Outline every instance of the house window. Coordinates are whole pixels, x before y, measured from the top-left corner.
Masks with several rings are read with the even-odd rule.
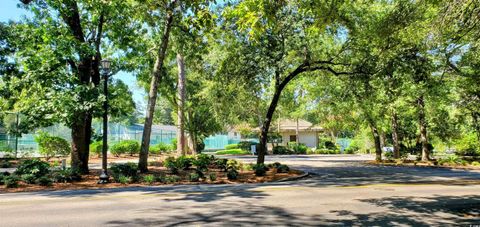
[[[290,140],[288,141],[292,142],[296,142],[296,138],[297,140],[296,135],[290,135]]]
[[[234,136],[237,137],[237,132],[234,132]]]

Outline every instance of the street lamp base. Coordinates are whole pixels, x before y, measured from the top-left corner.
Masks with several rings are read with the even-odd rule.
[[[101,184],[105,184],[109,183],[109,177],[105,170],[102,170],[102,172],[100,176],[99,177],[99,181],[96,183]]]

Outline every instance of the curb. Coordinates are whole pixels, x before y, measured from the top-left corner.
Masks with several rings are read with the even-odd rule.
[[[374,166],[395,167],[400,167],[419,168],[424,168],[441,169],[460,170],[480,170],[479,168],[460,167],[446,166],[425,165],[411,165],[393,164],[382,164],[384,163],[378,164],[371,163],[367,163],[365,164]]]
[[[274,182],[282,182],[293,181],[302,179],[307,177],[311,175],[310,174],[309,172],[304,172],[302,175],[298,176],[291,177],[282,179],[275,181],[271,181]]]

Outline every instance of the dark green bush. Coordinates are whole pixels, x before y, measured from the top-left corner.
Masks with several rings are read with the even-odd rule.
[[[51,178],[47,176],[43,176],[39,178],[36,181],[36,183],[42,186],[51,186],[53,182]]]
[[[182,179],[178,176],[174,175],[169,175],[165,177],[165,183],[175,183],[181,180]]]
[[[227,178],[230,180],[236,180],[238,177],[238,171],[234,169],[229,169],[227,173]]]
[[[156,178],[154,175],[145,175],[143,178],[143,182],[144,182],[148,184],[153,184],[155,182]]]
[[[278,162],[273,162],[275,163],[268,164],[267,167],[272,168],[277,168],[282,164]]]
[[[188,176],[189,181],[193,182],[197,182],[201,179],[200,178],[199,174],[195,173],[190,173]]]
[[[163,164],[164,166],[165,167],[170,170],[173,174],[177,174],[179,169],[176,162],[175,157],[174,157],[171,156],[166,158]]]
[[[293,142],[289,142],[288,144],[288,148],[292,151],[294,152],[288,154],[306,154],[307,152],[308,147],[305,144]]]
[[[290,169],[289,168],[287,165],[282,164],[281,166],[280,164],[277,168],[276,166],[277,173],[288,173]]]
[[[217,168],[223,170],[221,171],[226,171],[227,169],[227,165],[228,159],[217,159],[215,162],[215,164]]]
[[[268,167],[263,164],[256,164],[252,166],[256,176],[265,176],[267,171],[268,171]]]
[[[10,173],[8,172],[0,172],[0,185],[3,185],[4,183],[4,181],[3,181],[5,177],[10,176]]]
[[[22,161],[15,172],[15,174],[20,176],[26,174],[33,174],[37,178],[44,176],[50,173],[49,167],[50,167],[49,163],[41,160],[39,159],[28,159],[23,161]]]
[[[217,177],[216,173],[210,173],[209,176],[210,181],[212,181],[212,182],[216,180],[217,178]]]
[[[115,144],[111,147],[110,151],[113,155],[118,157],[119,156],[122,154],[127,154],[127,153],[133,156],[135,154],[139,153],[140,147],[140,145],[138,141],[134,140],[124,140]]]
[[[324,148],[325,148],[329,150],[336,150],[337,148],[337,147],[334,142],[330,141],[325,141],[324,144]]]
[[[51,157],[60,156],[65,156],[69,155],[71,151],[71,147],[70,143],[66,140],[60,137],[52,136],[45,132],[39,132],[39,134],[35,137],[35,141],[38,143],[39,149],[39,153],[44,156],[47,160],[51,158]]]
[[[101,141],[96,141],[90,144],[90,152],[92,152],[92,153],[97,155],[99,158],[102,154],[103,146],[103,142]]]
[[[234,149],[238,149],[239,148],[239,144],[230,144],[226,145],[224,149],[227,150]]]
[[[123,175],[119,175],[117,180],[115,181],[122,184],[129,184],[129,183],[133,182],[132,177],[125,176]]]
[[[199,140],[201,141],[197,141],[196,148],[198,153],[202,153],[200,152],[204,151],[205,147],[205,142],[204,144],[203,140]]]
[[[70,168],[66,168],[68,169],[56,171],[51,174],[54,182],[59,183],[68,183],[81,180],[81,175],[77,172]]]
[[[259,144],[255,142],[249,141],[242,141],[238,143],[238,148],[240,148],[242,150],[247,151],[251,151],[251,146],[254,145],[256,146],[256,150],[259,151]]]
[[[158,154],[168,152],[173,150],[173,149],[172,145],[161,142],[158,144],[150,147],[150,153],[154,154]]]
[[[7,160],[1,160],[0,163],[0,168],[9,168],[13,165]]]
[[[136,163],[126,163],[122,164],[114,163],[110,168],[110,172],[115,181],[118,182],[120,181],[120,177],[122,176],[131,178],[131,181],[135,181],[134,182],[138,180],[138,167]]]
[[[37,177],[33,174],[25,174],[21,175],[21,177],[22,181],[28,184],[35,184],[37,179]]]
[[[18,182],[21,180],[15,175],[10,175],[8,176],[4,176],[3,178],[3,182],[7,189],[8,188],[17,188],[18,186]]]
[[[208,155],[204,154],[200,154],[196,156],[196,157],[193,161],[193,165],[196,166],[197,169],[203,171],[207,170],[210,165],[212,162],[214,158],[215,157]]]
[[[284,146],[275,146],[272,151],[274,155],[282,155],[293,154],[293,151]]]
[[[176,162],[178,169],[183,170],[189,169],[192,166],[194,158],[190,156],[179,156],[176,160]]]

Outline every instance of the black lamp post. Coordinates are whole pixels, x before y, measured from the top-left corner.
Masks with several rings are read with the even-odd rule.
[[[102,156],[102,172],[100,176],[99,184],[103,184],[108,183],[109,179],[108,173],[107,170],[107,155],[108,145],[107,141],[108,123],[108,79],[110,72],[111,61],[110,61],[106,59],[101,61],[101,74],[103,75],[104,85],[104,92],[105,100],[103,104],[104,113],[103,114],[103,133]]]

